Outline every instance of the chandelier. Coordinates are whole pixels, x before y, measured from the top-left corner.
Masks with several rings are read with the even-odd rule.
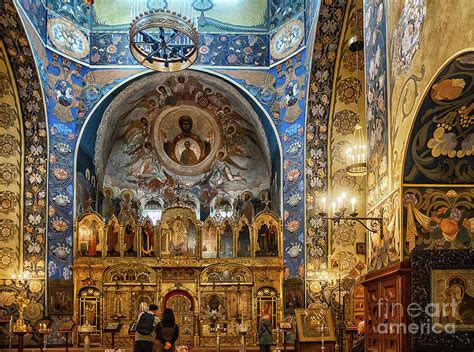
[[[196,61],[198,54],[198,32],[190,20],[180,14],[166,10],[151,10],[139,15],[135,19],[131,24],[129,32],[130,38],[130,51],[134,58],[142,65],[155,71],[168,72],[173,72],[185,69],[192,65]]]
[[[347,173],[351,176],[363,176],[367,173],[366,152],[366,142],[362,125],[358,124],[355,127],[351,146],[348,148],[347,153],[350,163],[346,168]],[[357,9],[355,12],[355,35],[350,38],[347,45],[349,50],[356,55],[356,79],[359,83],[359,52],[363,51],[364,45],[362,37],[357,32],[358,20]],[[357,115],[360,119],[360,105],[359,101],[360,99],[359,84],[356,84],[357,90],[356,94],[357,100]]]
[[[361,176],[365,175],[367,171],[366,156],[366,148],[364,135],[362,126],[359,124],[356,125],[354,130],[352,143],[350,147],[348,148],[347,153],[350,163],[346,168],[348,175],[355,176]]]

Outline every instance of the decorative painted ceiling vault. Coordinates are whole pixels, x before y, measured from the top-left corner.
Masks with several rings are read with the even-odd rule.
[[[365,125],[365,112],[364,99],[365,95],[364,62],[363,51],[353,52],[349,49],[347,43],[355,34],[363,36],[363,19],[362,0],[347,2],[344,24],[339,45],[335,70],[334,89],[332,97],[328,130],[328,199],[336,199],[342,192],[346,194],[347,199],[356,199],[356,209],[360,216],[365,216],[366,177],[356,177],[348,174],[346,168],[351,162],[347,155],[347,150],[351,145],[356,125]],[[344,272],[344,286],[341,290],[342,295],[351,292],[366,271],[365,241],[366,231],[359,223],[352,226],[345,224],[335,225],[330,223],[328,230],[328,269],[335,271],[339,270]],[[315,281],[309,282],[310,277],[308,275],[308,294],[315,297],[321,288]],[[337,285],[326,289],[323,294],[327,297],[337,297],[340,289]],[[356,320],[355,314],[361,314],[360,309],[349,303],[348,312],[350,318]],[[337,309],[337,303],[334,298],[328,301]],[[358,312],[351,315],[354,307]]]
[[[243,191],[250,191],[255,195],[270,188],[272,173],[272,165],[266,132],[257,113],[235,88],[222,80],[200,72],[185,71],[177,74],[153,74],[142,77],[130,84],[110,102],[102,115],[96,138],[94,159],[95,171],[101,187],[114,189],[117,196],[123,190],[132,190],[137,200],[144,194],[153,193],[167,206],[186,194],[199,198],[202,207],[209,207],[212,199],[219,193],[225,193],[233,199],[238,199]]]
[[[318,0],[241,0],[237,2],[230,2],[226,0],[198,0],[148,1],[125,0],[118,3],[110,0],[100,0],[88,7],[83,1],[39,0],[20,0],[20,4],[33,24],[42,41],[51,48],[79,62],[89,65],[138,65],[130,54],[129,45],[128,28],[132,20],[138,15],[148,10],[162,9],[177,12],[193,21],[199,33],[199,60],[196,64],[218,66],[266,66],[289,57],[296,51],[305,45],[305,23],[310,23],[318,4]],[[305,13],[305,2],[312,12]]]
[[[306,242],[306,267],[310,274],[319,270],[321,265],[327,262],[328,239],[327,234],[327,222],[320,219],[315,215],[322,210],[317,207],[317,202],[328,190],[327,160],[328,154],[328,127],[331,97],[332,98],[336,58],[346,7],[346,0],[339,1],[325,1],[321,2],[317,24],[311,66],[311,72],[309,80],[308,111],[306,119]],[[309,304],[318,299],[318,294],[309,296]]]
[[[11,161],[11,165],[24,166],[21,170],[9,167],[8,163],[2,164],[2,182],[8,182],[8,175],[15,175],[16,182],[21,183],[22,193],[17,194],[18,200],[23,203],[22,215],[23,221],[12,225],[2,220],[2,236],[9,233],[16,234],[17,238],[22,242],[23,254],[17,253],[19,258],[23,257],[23,262],[13,270],[19,272],[20,268],[35,279],[31,281],[29,293],[31,301],[27,309],[26,319],[35,320],[42,316],[44,309],[43,303],[45,278],[46,233],[47,161],[47,141],[46,118],[41,90],[34,59],[31,48],[17,12],[12,1],[6,0],[0,3],[0,33],[7,55],[3,57],[6,63],[11,66],[14,78],[9,84],[16,84],[16,88],[9,87],[2,78],[2,95],[17,91],[19,105],[21,109],[16,112],[17,118],[22,120],[18,132],[22,134],[23,152],[23,160]],[[0,293],[2,304],[10,314],[16,309],[11,298],[16,294],[12,284],[2,280],[0,284]],[[10,149],[12,154],[20,150],[14,147],[13,140],[9,138],[9,134],[4,134],[2,138],[2,153]],[[8,124],[9,118],[16,116],[11,107],[5,105],[0,113],[2,124]],[[2,205],[7,204],[8,199],[2,201]]]

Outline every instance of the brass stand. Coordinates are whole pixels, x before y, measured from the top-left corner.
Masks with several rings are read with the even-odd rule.
[[[90,344],[90,337],[89,337],[94,331],[95,333],[95,326],[90,325],[90,324],[87,323],[78,327],[78,332],[83,335],[84,339],[84,352],[89,352],[91,351]]]
[[[41,347],[41,352],[46,349],[47,343],[47,337],[52,331],[52,329],[48,329],[46,328],[44,329],[40,329],[39,328],[38,333],[43,336],[42,337],[43,343]]]

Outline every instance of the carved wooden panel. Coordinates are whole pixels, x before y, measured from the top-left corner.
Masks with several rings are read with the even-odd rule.
[[[401,263],[377,272],[369,274],[363,284],[365,288],[365,295],[366,343],[366,351],[371,352],[410,352],[410,335],[404,331],[404,327],[409,324],[406,308],[409,304],[410,282],[410,272],[407,267],[408,263]]]

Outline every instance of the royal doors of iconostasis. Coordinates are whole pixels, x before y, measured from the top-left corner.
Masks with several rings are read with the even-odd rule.
[[[173,310],[177,324],[178,324],[180,331],[179,337],[177,341],[177,345],[193,345],[195,334],[195,313],[194,315],[195,307],[195,299],[186,291],[177,289],[169,292],[163,299],[163,309],[169,308]]]

